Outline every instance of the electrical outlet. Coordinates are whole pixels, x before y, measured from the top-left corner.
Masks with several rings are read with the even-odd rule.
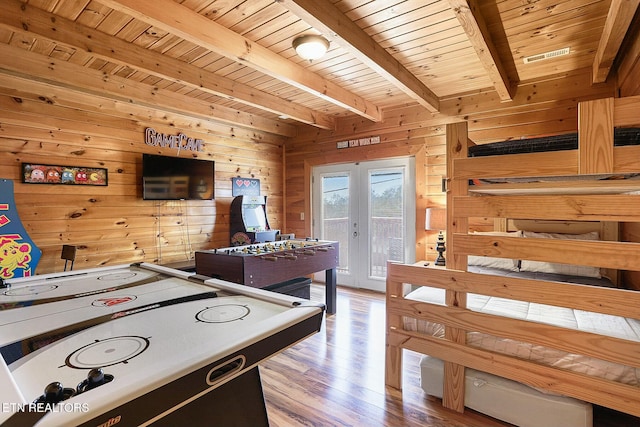
[[[300,212],[300,220],[303,221],[304,221],[305,217],[304,212]]]

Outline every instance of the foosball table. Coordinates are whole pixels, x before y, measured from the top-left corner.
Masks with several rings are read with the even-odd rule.
[[[326,313],[334,314],[336,310],[336,271],[339,261],[339,244],[335,241],[309,240],[296,239],[248,245],[229,247],[195,252],[196,273],[202,275],[216,278],[257,288],[265,288],[272,285],[325,270],[326,295]]]

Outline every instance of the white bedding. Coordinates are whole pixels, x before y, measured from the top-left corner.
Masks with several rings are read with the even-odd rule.
[[[530,321],[555,325],[578,330],[640,342],[640,321],[621,317],[540,304],[474,294],[467,294],[467,308],[474,311]],[[640,387],[640,368],[625,366],[587,356],[572,354],[563,351],[476,332],[468,332],[467,337],[467,345],[514,356],[541,364],[578,372]],[[444,325],[404,317],[404,330],[416,331],[439,337],[444,337]],[[446,291],[437,288],[421,287],[407,295],[407,299],[444,305]]]

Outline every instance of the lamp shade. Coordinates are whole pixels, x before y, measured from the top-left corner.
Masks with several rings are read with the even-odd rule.
[[[304,35],[293,39],[293,47],[299,56],[306,60],[312,61],[321,57],[326,53],[329,47],[329,41],[323,37],[318,35]]]
[[[426,208],[425,219],[425,230],[441,230],[446,229],[446,209],[438,208]]]

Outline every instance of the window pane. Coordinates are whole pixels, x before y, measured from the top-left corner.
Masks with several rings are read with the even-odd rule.
[[[369,275],[373,277],[386,277],[386,264],[388,260],[404,262],[403,215],[404,208],[403,191],[403,171],[388,171],[371,172],[369,177],[370,193],[369,201],[370,205],[369,231],[371,254],[370,258]]]
[[[322,211],[321,238],[324,240],[339,241],[339,263],[338,270],[345,273],[349,271],[349,261],[348,252],[350,239],[349,218],[349,175],[340,175],[338,176],[323,176],[321,184],[322,198]]]

